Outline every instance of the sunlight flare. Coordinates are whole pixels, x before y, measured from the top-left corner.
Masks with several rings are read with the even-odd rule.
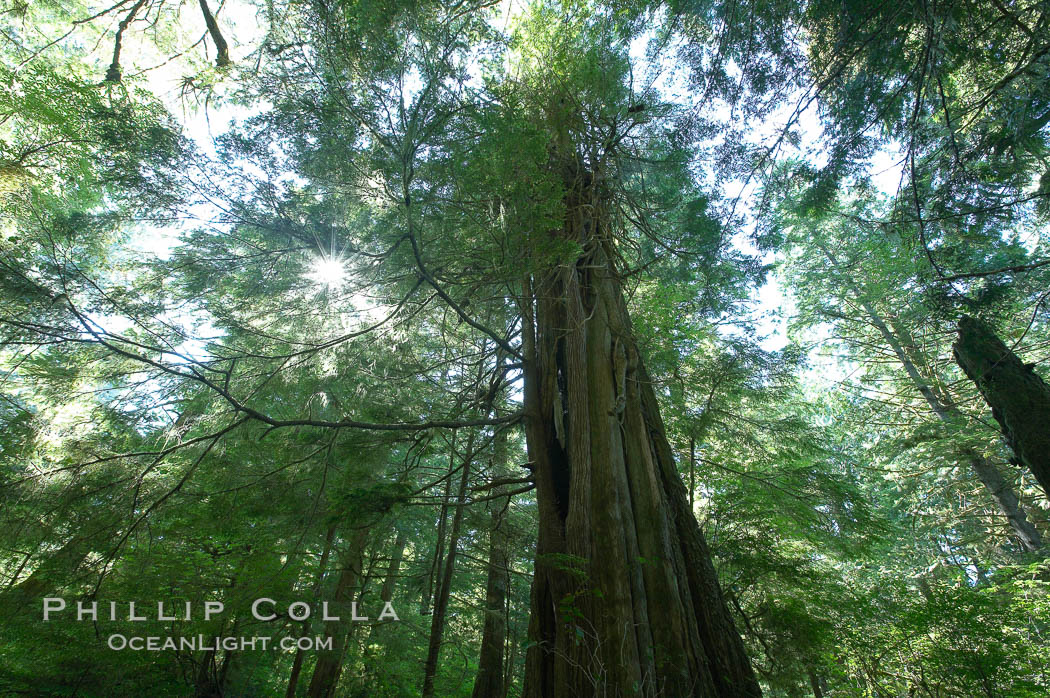
[[[344,262],[341,258],[322,254],[314,257],[307,277],[315,284],[326,289],[338,288],[346,282],[347,272]]]

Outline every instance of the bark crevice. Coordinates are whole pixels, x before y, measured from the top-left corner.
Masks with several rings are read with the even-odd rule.
[[[527,443],[536,478],[540,520],[524,695],[531,698],[556,695],[661,696],[757,696],[761,693],[718,583],[708,547],[692,511],[664,431],[653,386],[635,341],[615,261],[618,257],[604,209],[609,196],[598,177],[571,169],[565,181],[565,225],[550,234],[576,244],[577,258],[557,260],[537,271],[523,287],[534,290],[523,308],[525,333],[525,395]]]

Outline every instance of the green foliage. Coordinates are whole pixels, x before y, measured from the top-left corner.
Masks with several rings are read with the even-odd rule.
[[[439,695],[470,695],[483,630],[492,511],[529,471],[520,419],[526,325],[535,315],[536,271],[578,262],[585,250],[564,235],[573,179],[589,178],[607,247],[629,303],[632,325],[690,501],[706,533],[726,598],[768,695],[890,696],[1037,696],[1048,692],[1045,635],[1050,624],[1045,551],[1025,549],[995,497],[1007,489],[1045,540],[1048,504],[1029,476],[1013,466],[982,401],[951,360],[955,321],[961,313],[983,316],[1042,373],[1048,349],[1048,15],[1038,3],[683,2],[651,3],[552,1],[514,4],[342,0],[251,5],[262,18],[223,70],[202,69],[193,43],[202,34],[168,2],[150,3],[124,32],[122,83],[101,82],[126,5],[14,3],[0,18],[0,300],[0,692],[58,695],[285,695],[295,653],[286,651],[111,652],[109,634],[315,636],[330,631],[321,620],[253,619],[251,600],[331,600],[344,571],[355,571],[354,598],[375,605],[388,580],[401,621],[347,629],[339,696],[415,696],[455,512],[463,513],[436,680]],[[519,694],[528,638],[531,574],[544,567],[569,573],[578,586],[552,601],[583,647],[585,606],[603,598],[586,571],[603,561],[532,553],[539,524],[535,495],[524,490],[507,503],[509,696]],[[41,598],[224,602],[221,619],[41,623]],[[143,68],[163,66],[207,106],[217,139],[196,149],[179,133],[197,118]],[[771,350],[764,311],[789,315],[787,344]],[[780,309],[759,308],[762,286],[774,278],[784,290]],[[980,481],[974,458],[1001,474],[1001,490]],[[318,655],[306,652],[297,694],[304,694]],[[873,162],[892,161],[899,181],[888,188]],[[229,5],[222,26],[242,23],[246,7]],[[635,557],[640,574],[664,562]]]

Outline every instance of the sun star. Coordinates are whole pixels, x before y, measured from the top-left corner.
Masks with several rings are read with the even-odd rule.
[[[344,283],[346,276],[346,269],[342,260],[336,257],[321,255],[314,258],[308,276],[315,284],[327,288],[336,288]]]

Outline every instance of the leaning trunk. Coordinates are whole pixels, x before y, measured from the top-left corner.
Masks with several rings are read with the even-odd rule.
[[[228,44],[222,34],[218,24],[207,3],[207,0],[199,0],[200,8],[206,24],[207,29],[215,45],[217,54],[216,61],[216,66],[221,68],[229,65],[231,62],[229,54]]]
[[[891,348],[912,384],[921,395],[938,419],[948,424],[962,419],[962,415],[952,400],[948,391],[934,380],[927,381],[923,376],[932,373],[913,339],[909,335],[905,324],[885,320],[868,301],[858,285],[847,277],[846,282],[857,302],[867,315],[872,324]],[[987,491],[993,497],[1026,551],[1033,552],[1041,550],[1043,545],[1040,535],[1021,508],[1018,496],[993,463],[971,449],[966,449],[962,455]],[[835,267],[841,266],[832,252],[818,241],[817,245]]]
[[[959,337],[953,347],[955,358],[966,374],[977,386],[991,410],[1016,458],[1018,464],[1028,468],[1050,498],[1050,388],[1035,371],[1032,364],[1024,364],[994,333],[991,328],[979,320],[963,316],[958,325]]]
[[[1029,552],[1039,552],[1043,547],[1043,542],[1040,534],[1021,507],[1018,497],[997,466],[986,458],[972,451],[968,454],[972,468],[982,483],[992,495],[1025,550]]]
[[[547,267],[525,280],[523,317],[526,425],[527,443],[537,485],[539,524],[524,693],[529,698],[552,696],[758,696],[761,692],[723,597],[704,536],[693,515],[666,436],[651,381],[640,358],[614,261],[616,257],[604,210],[605,194],[589,173],[568,168],[565,227],[551,234],[577,244],[582,251],[576,260]]]

